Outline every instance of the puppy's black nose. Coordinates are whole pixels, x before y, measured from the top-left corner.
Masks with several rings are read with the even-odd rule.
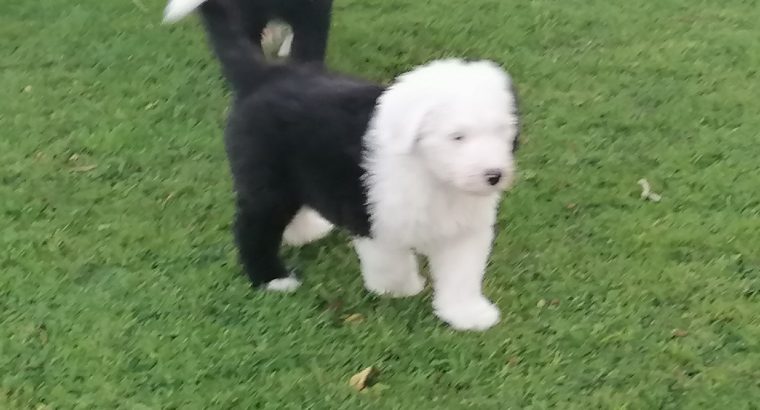
[[[494,186],[498,184],[502,177],[502,172],[499,170],[490,170],[486,171],[485,176],[489,185]]]

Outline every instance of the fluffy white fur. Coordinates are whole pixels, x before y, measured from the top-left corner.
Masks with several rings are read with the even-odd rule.
[[[266,288],[268,290],[277,292],[288,293],[294,292],[299,286],[300,288],[301,282],[297,278],[293,277],[287,277],[283,278],[277,279],[271,281],[267,283]]]
[[[283,238],[288,245],[295,246],[299,246],[314,241],[323,237],[329,233],[332,229],[333,225],[322,217],[315,211],[309,208],[302,208],[296,215],[284,231]]]
[[[367,289],[377,294],[386,295],[394,297],[404,297],[416,295],[424,289],[425,281],[419,274],[416,256],[410,249],[403,246],[397,246],[368,239],[354,239],[354,246],[360,259],[362,275]]]
[[[207,0],[170,0],[164,10],[163,22],[168,23],[173,23],[180,20],[192,12]]]
[[[511,145],[517,134],[516,100],[510,91],[511,81],[505,72],[490,62],[465,62],[457,60],[443,60],[420,67],[403,75],[382,95],[366,136],[368,147],[365,165],[368,175],[366,182],[372,226],[372,239],[355,240],[355,246],[361,261],[365,284],[372,292],[403,296],[418,293],[424,284],[418,273],[413,251],[417,251],[429,258],[433,283],[435,313],[454,328],[464,330],[483,330],[499,322],[499,311],[482,293],[482,283],[493,236],[492,231],[501,192],[513,183],[516,168]],[[491,185],[485,176],[495,170],[504,175],[497,184]]]

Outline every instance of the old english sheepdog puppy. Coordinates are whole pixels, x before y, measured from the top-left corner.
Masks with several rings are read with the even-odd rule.
[[[482,294],[482,283],[494,234],[493,229],[501,193],[512,185],[516,171],[514,154],[518,139],[517,101],[509,76],[495,64],[486,61],[468,62],[454,59],[435,61],[401,75],[388,87],[303,65],[265,63],[259,50],[245,36],[233,0],[207,0],[199,6],[211,42],[235,95],[225,138],[234,184],[237,208],[234,233],[242,264],[253,285],[276,290],[294,290],[300,283],[283,264],[278,254],[283,237],[300,244],[328,233],[332,223],[351,232],[367,290],[396,297],[416,295],[426,284],[418,269],[415,252],[429,258],[436,315],[456,329],[483,330],[498,322],[499,310]],[[174,3],[194,0],[170,0]]]

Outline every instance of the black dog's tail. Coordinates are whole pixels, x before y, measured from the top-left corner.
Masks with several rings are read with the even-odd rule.
[[[170,0],[164,12],[164,22],[172,23],[181,19],[197,8],[199,8],[211,44],[220,62],[225,76],[236,94],[243,95],[248,93],[264,80],[268,67],[261,49],[254,46],[246,35],[240,19],[241,14],[231,0]]]

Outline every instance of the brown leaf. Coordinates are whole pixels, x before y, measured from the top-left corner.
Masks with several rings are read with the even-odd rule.
[[[364,316],[358,313],[354,313],[354,314],[347,315],[344,319],[344,323],[351,324],[356,324],[360,323],[364,320]]]
[[[508,360],[507,362],[509,366],[514,367],[520,364],[520,358],[516,356],[511,356]]]
[[[377,375],[377,371],[374,367],[370,366],[352,376],[349,381],[349,385],[358,391],[361,391],[368,387],[372,381],[373,378]]]
[[[688,331],[681,329],[674,329],[672,332],[672,336],[675,337],[684,337],[688,335],[689,334]]]
[[[576,208],[577,205],[574,203],[569,203],[566,205],[566,209],[571,210],[575,208]]]
[[[551,306],[555,307],[560,305],[560,300],[558,299],[553,299],[549,301],[550,306]]]

